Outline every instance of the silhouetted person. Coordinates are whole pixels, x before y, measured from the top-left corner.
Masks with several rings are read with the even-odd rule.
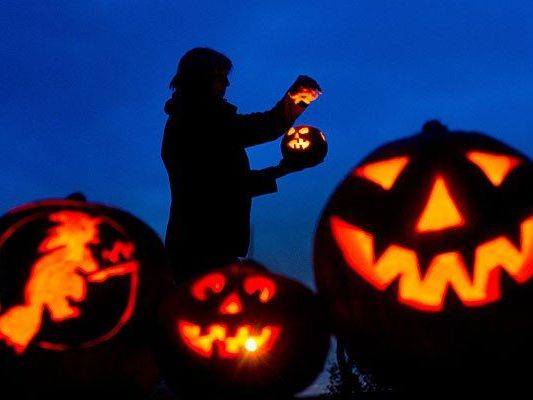
[[[231,61],[221,53],[207,48],[195,48],[186,53],[179,62],[177,72],[170,84],[170,88],[175,90],[172,97],[165,105],[165,111],[169,116],[165,128],[162,150],[162,157],[169,176],[172,200],[166,235],[166,246],[178,282],[216,267],[233,262],[247,254],[250,238],[251,197],[277,191],[276,178],[305,167],[282,162],[277,166],[255,171],[251,170],[245,148],[275,140],[290,128],[309,103],[317,98],[320,93],[319,85],[312,78],[300,76],[283,97],[270,111],[245,115],[237,113],[237,108],[224,99],[226,89],[229,85],[228,75],[232,67]]]

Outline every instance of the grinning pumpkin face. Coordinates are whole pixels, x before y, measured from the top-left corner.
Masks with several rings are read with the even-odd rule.
[[[270,393],[279,392],[293,393],[309,384],[319,371],[324,361],[328,331],[322,326],[323,316],[317,308],[316,299],[307,289],[293,281],[268,272],[262,267],[249,261],[212,271],[182,286],[175,296],[170,297],[162,309],[161,316],[164,347],[160,350],[168,379],[179,390],[187,390],[179,380],[184,372],[188,377],[188,388],[201,391],[222,389],[237,393],[260,390]],[[316,346],[316,352],[310,355],[312,346]]]
[[[531,167],[526,158],[489,138],[466,134],[426,133],[416,139],[410,139],[394,143],[378,150],[355,168],[338,190],[330,205],[330,212],[326,212],[324,223],[347,267],[379,292],[385,290],[398,281],[397,302],[421,311],[438,312],[444,309],[448,292],[453,292],[466,307],[477,307],[500,300],[502,294],[500,279],[502,274],[507,274],[519,285],[529,280],[533,274],[533,205],[530,196],[517,195],[517,187],[530,179]],[[406,144],[415,140],[420,141],[414,147]]]
[[[324,134],[319,130],[311,126],[302,125],[290,128],[289,130],[284,136],[281,143],[281,149],[283,157],[286,159],[304,164],[316,163],[323,160],[327,153],[327,143]]]
[[[262,305],[269,303],[277,293],[277,285],[272,279],[264,275],[257,274],[241,279],[238,276],[229,281],[223,273],[215,272],[204,276],[194,282],[190,289],[192,298],[200,302],[207,302],[211,296],[219,296],[219,303],[213,302],[221,322],[211,322],[206,327],[184,319],[177,320],[177,330],[182,341],[193,351],[203,357],[210,358],[214,357],[231,358],[245,357],[270,352],[276,344],[278,337],[282,332],[282,327],[278,324],[268,324],[263,326],[245,321],[239,321],[241,314],[247,315],[244,305],[248,305],[249,297],[256,297]],[[233,286],[233,290],[226,288],[226,285]]]
[[[381,147],[356,166],[335,191],[321,218],[315,241],[315,272],[319,291],[327,297],[335,315],[337,326],[347,342],[354,342],[350,337],[379,334],[382,346],[390,346],[389,351],[419,353],[421,363],[438,352],[454,354],[445,335],[457,334],[456,343],[463,343],[493,324],[518,294],[527,292],[533,273],[533,192],[530,188],[533,177],[533,167],[528,158],[500,142],[485,135],[471,132],[450,132],[436,121],[426,124],[422,133]],[[399,325],[394,328],[395,339],[382,331],[391,327],[380,325],[378,315]],[[422,333],[433,336],[423,340],[432,350],[422,349],[422,342],[414,343],[409,338]],[[472,342],[487,345],[485,333]],[[361,354],[366,353],[354,344],[352,348]]]

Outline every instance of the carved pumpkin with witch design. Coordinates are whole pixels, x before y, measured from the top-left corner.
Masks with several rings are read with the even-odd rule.
[[[177,292],[166,301],[160,312],[161,338],[160,358],[167,381],[177,392],[199,395],[240,395],[258,397],[273,395],[289,395],[303,389],[312,382],[323,366],[329,345],[329,335],[323,311],[316,297],[304,286],[287,278],[268,272],[261,266],[251,261],[244,261],[208,273],[180,286]]]
[[[137,394],[150,391],[157,375],[157,370],[148,345],[150,337],[150,319],[168,280],[162,244],[151,230],[131,215],[110,207],[76,200],[51,200],[29,204],[11,211],[0,219],[0,322],[1,372],[16,389],[30,397],[44,393],[67,394],[78,397],[97,393],[101,395],[110,390]],[[142,371],[125,367],[125,360],[145,364]]]
[[[411,389],[485,382],[485,386],[507,384],[524,372],[515,362],[525,355],[533,356],[530,337],[533,326],[532,305],[533,245],[533,166],[527,157],[506,145],[483,134],[472,132],[451,132],[434,120],[426,124],[422,133],[380,147],[354,168],[335,191],[321,217],[315,239],[315,274],[319,291],[327,298],[338,334],[356,360],[396,386]]]

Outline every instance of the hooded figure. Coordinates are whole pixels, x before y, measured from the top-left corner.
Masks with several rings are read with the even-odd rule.
[[[209,48],[195,48],[186,53],[179,62],[177,73],[169,84],[174,91],[172,98],[165,104],[165,112],[169,115],[165,128],[162,149],[162,157],[169,176],[172,199],[165,244],[178,282],[216,267],[231,263],[247,254],[250,238],[250,217],[252,197],[277,191],[276,178],[309,166],[290,165],[282,161],[279,165],[261,170],[251,170],[245,148],[276,140],[288,130],[310,102],[316,99],[320,93],[319,85],[310,77],[300,76],[277,104],[269,111],[244,115],[237,113],[237,108],[224,99],[232,63],[226,56]]]

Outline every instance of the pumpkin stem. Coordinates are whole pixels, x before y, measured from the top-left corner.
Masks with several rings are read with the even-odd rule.
[[[449,132],[448,128],[439,121],[437,120],[432,120],[428,121],[424,124],[422,129],[422,133],[427,134],[442,134],[449,133]]]
[[[75,192],[65,197],[65,199],[70,200],[83,201],[87,201],[87,199],[85,195],[83,193],[79,192]]]

